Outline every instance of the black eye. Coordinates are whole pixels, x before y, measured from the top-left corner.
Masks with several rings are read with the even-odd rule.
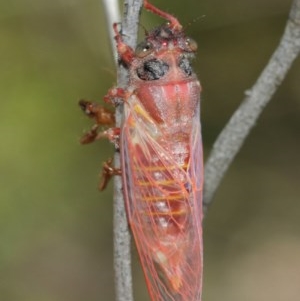
[[[153,59],[143,63],[143,65],[137,69],[137,74],[139,78],[146,81],[157,80],[161,78],[166,74],[169,69],[169,65],[164,62],[160,60],[154,59]]]
[[[186,75],[190,76],[193,72],[190,62],[190,61],[187,57],[183,56],[182,58],[181,56],[180,62],[179,60],[178,66]]]
[[[154,51],[153,46],[150,42],[146,41],[143,41],[136,47],[135,54],[137,57],[142,58],[148,55]]]

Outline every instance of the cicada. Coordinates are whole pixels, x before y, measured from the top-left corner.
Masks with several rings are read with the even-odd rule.
[[[182,26],[175,17],[155,7],[145,0],[144,8],[166,19],[168,22],[147,33],[145,39],[134,50],[124,43],[115,23],[116,43],[120,61],[129,69],[129,83],[126,89],[112,88],[104,99],[112,102],[117,98],[123,98],[124,110],[121,127],[98,132],[99,126],[103,124],[113,124],[115,115],[95,103],[80,101],[81,106],[85,112],[96,120],[96,125],[83,137],[82,142],[86,143],[106,136],[117,145],[121,155],[121,173],[128,220],[136,245],[150,295],[153,301],[201,301],[203,256],[202,229],[203,160],[200,117],[200,96],[201,86],[191,66],[191,61],[197,49],[196,42],[185,35]],[[110,176],[118,172],[107,162],[104,167],[101,189],[105,187]]]

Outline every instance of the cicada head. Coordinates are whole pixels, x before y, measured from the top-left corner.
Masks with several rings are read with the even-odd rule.
[[[149,81],[163,79],[167,75],[171,76],[167,79],[172,81],[172,78],[181,79],[191,76],[193,72],[190,64],[190,60],[194,55],[197,49],[197,43],[191,38],[186,36],[181,27],[175,27],[169,22],[156,28],[146,35],[146,39],[136,46],[135,55],[135,68],[137,77],[144,81]]]

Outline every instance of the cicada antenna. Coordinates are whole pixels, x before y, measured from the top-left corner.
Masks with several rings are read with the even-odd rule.
[[[155,14],[165,19],[170,23],[170,27],[175,30],[179,30],[178,31],[182,30],[182,26],[176,18],[170,14],[163,11],[159,9],[150,3],[149,4],[148,0],[144,0],[144,8]]]
[[[202,19],[206,17],[206,15],[203,15],[199,16],[195,18],[191,21],[190,22],[183,26],[183,30],[185,30],[189,27],[194,23],[197,22]]]
[[[145,26],[139,22],[138,21],[138,26],[140,26],[144,31],[144,35],[147,36],[148,36],[149,33]]]

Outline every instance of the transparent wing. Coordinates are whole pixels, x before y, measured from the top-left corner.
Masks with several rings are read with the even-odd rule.
[[[201,225],[202,213],[202,193],[203,173],[200,122],[197,113],[191,122],[191,132],[171,135],[165,135],[162,129],[133,103],[132,107],[128,109],[127,116],[122,129],[121,140],[122,149],[123,185],[129,222],[134,236],[149,290],[153,300],[169,301],[200,300],[202,265],[202,229]]]

